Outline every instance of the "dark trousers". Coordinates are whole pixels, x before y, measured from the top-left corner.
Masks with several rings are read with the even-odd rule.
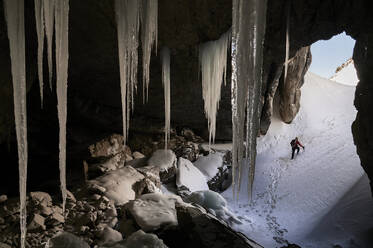
[[[292,155],[291,159],[295,158],[294,157],[295,150],[297,150],[297,154],[298,154],[300,149],[297,145],[296,147],[293,147],[292,150]]]

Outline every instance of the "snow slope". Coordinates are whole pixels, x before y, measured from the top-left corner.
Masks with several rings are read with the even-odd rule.
[[[353,60],[351,59],[350,59],[338,68],[336,72],[330,79],[330,80],[341,83],[343,84],[356,86],[359,80],[357,76],[357,75]],[[339,69],[340,67],[340,70],[338,70]]]
[[[339,243],[343,247],[373,247],[362,234],[373,226],[373,201],[371,197],[369,185],[360,164],[353,141],[350,127],[355,117],[356,113],[353,103],[355,87],[343,85],[320,77],[309,72],[305,78],[305,84],[302,88],[301,110],[291,125],[283,124],[275,115],[267,135],[258,139],[258,151],[253,200],[249,206],[245,190],[247,182],[243,182],[242,192],[239,201],[234,203],[230,189],[223,193],[230,207],[243,223],[234,227],[267,248],[280,247],[287,242],[296,243],[304,247],[316,248],[331,247]],[[301,150],[294,160],[290,160],[291,153],[290,142],[296,135],[306,147],[305,151]]]

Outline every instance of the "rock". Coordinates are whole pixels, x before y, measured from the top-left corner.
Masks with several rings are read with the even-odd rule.
[[[104,229],[98,232],[97,236],[99,239],[98,243],[99,245],[108,244],[114,243],[123,240],[122,234],[119,232],[109,227],[105,227]]]
[[[8,198],[7,199],[7,195],[0,195],[0,204],[6,202]]]
[[[45,222],[45,218],[38,214],[34,214],[30,222],[27,227],[27,230],[31,232],[37,232],[42,230],[46,230]]]
[[[301,248],[301,247],[295,244],[289,244],[286,246],[280,247],[283,248]],[[338,248],[341,246],[335,246],[332,248]]]
[[[201,171],[197,168],[188,160],[183,158],[179,158],[178,162],[178,166],[176,178],[176,184],[178,188],[183,186],[187,188],[192,192],[202,190],[209,190],[205,176],[203,175]]]
[[[109,246],[103,246],[102,248],[106,247],[119,248],[168,248],[163,242],[162,240],[158,238],[155,234],[148,234],[146,233],[141,230],[138,231],[132,234],[126,240],[116,243],[113,244]]]
[[[154,152],[148,161],[148,165],[150,166],[159,167],[161,172],[164,171],[166,171],[172,168],[172,167],[176,167],[176,157],[175,153],[171,150],[167,150],[161,149]]]
[[[67,201],[70,201],[75,203],[76,201],[76,199],[72,192],[71,192],[68,190],[66,190],[67,196]]]
[[[51,215],[53,216],[50,216],[49,220],[56,224],[63,223],[65,222],[65,220],[64,216],[57,212],[55,212]]]
[[[149,193],[141,196],[135,200],[131,201],[125,205],[125,209],[129,211],[134,218],[137,224],[145,231],[153,231],[165,226],[177,225],[177,222],[175,206],[175,202],[182,202],[181,198],[177,196],[164,195],[157,193]]]
[[[149,193],[153,193],[160,192],[161,184],[160,175],[160,171],[159,167],[153,166],[147,166],[143,167],[137,168],[138,171],[143,174],[145,178],[141,181],[135,184],[133,188],[138,195]]]
[[[137,151],[135,151],[132,155],[134,159],[138,159],[143,158],[146,156],[141,153]]]
[[[97,219],[97,212],[89,212],[87,213],[83,213],[79,215],[76,219],[75,224],[78,226],[93,226],[95,222]]]
[[[52,206],[52,200],[51,196],[47,193],[43,192],[30,192],[30,196],[32,200],[33,200],[35,204],[37,204],[45,206]]]
[[[131,166],[126,166],[122,168],[115,171],[111,171],[104,175],[88,182],[88,188],[94,187],[97,188],[101,188],[106,189],[101,191],[107,197],[111,200],[117,205],[122,205],[126,203],[130,200],[135,199],[136,194],[132,187],[136,183],[144,179],[144,176]]]
[[[86,242],[74,235],[66,232],[64,232],[54,237],[48,242],[50,248],[90,248],[90,247]]]
[[[0,242],[0,248],[13,248],[7,244],[3,243]]]
[[[106,138],[105,138],[93,145],[89,146],[89,150],[92,157],[110,157],[115,155],[121,152],[125,152],[125,153],[130,155],[131,151],[128,147],[124,145],[123,136],[118,134],[114,134],[110,136]]]
[[[52,208],[48,206],[41,205],[39,206],[40,214],[46,217],[52,214],[53,214],[53,212]]]
[[[126,237],[129,237],[130,235],[138,230],[138,228],[134,220],[130,219],[123,219],[120,223],[120,227],[119,229],[122,234]]]

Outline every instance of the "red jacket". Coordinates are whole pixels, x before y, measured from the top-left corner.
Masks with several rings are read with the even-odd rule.
[[[304,147],[297,139],[296,141],[296,145],[298,145],[302,147],[303,149]]]

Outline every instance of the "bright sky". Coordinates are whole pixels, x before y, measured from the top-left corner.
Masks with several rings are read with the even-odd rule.
[[[330,78],[335,72],[336,68],[345,62],[352,57],[355,40],[348,36],[344,33],[332,37],[330,40],[322,40],[315,43],[311,46],[312,58],[312,63],[309,70],[314,73],[326,78]]]

